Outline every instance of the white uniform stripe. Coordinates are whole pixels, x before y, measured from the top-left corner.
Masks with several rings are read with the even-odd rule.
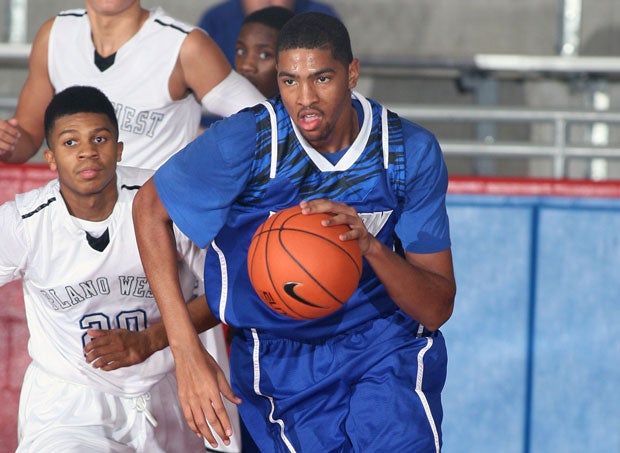
[[[271,132],[271,158],[270,175],[270,179],[274,178],[276,174],[277,163],[278,157],[278,138],[277,119],[275,111],[272,105],[268,101],[264,101],[260,103],[265,106],[270,114]]]
[[[382,131],[382,143],[384,162],[384,168],[388,170],[389,160],[389,138],[388,119],[386,107],[382,107],[381,117]]]
[[[415,390],[421,401],[431,428],[433,433],[436,451],[438,453],[440,452],[439,436],[435,422],[426,397],[422,390],[422,386],[424,371],[424,363],[423,361],[425,353],[433,346],[433,339],[429,337],[427,340],[427,344],[418,354],[418,370]]]
[[[260,389],[260,372],[259,351],[260,341],[256,329],[252,329],[252,333],[254,345],[253,352],[253,364],[254,376],[253,385],[254,391],[257,395],[265,397],[269,400],[271,407],[269,418],[270,423],[275,424],[277,423],[280,427],[280,437],[291,453],[295,453],[296,451],[284,432],[284,422],[280,419],[274,419],[273,416],[275,408],[273,397],[263,394]]]
[[[228,272],[226,258],[224,254],[213,240],[211,244],[213,249],[217,253],[219,260],[220,264],[221,280],[221,291],[219,307],[219,315],[221,322],[226,323],[225,314],[226,304],[227,300],[228,286]]]

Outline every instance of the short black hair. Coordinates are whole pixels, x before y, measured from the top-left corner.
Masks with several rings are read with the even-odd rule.
[[[285,23],[294,16],[294,13],[290,10],[286,8],[277,6],[272,6],[260,9],[253,12],[244,18],[242,25],[250,23],[259,23],[279,31],[281,30]]]
[[[276,47],[276,63],[279,52],[292,49],[324,49],[331,50],[333,57],[347,66],[352,62],[353,58],[349,34],[345,26],[338,18],[324,13],[314,12],[296,14],[288,21],[279,32]]]
[[[118,139],[118,123],[114,108],[112,104],[102,91],[94,87],[88,86],[72,86],[60,92],[54,96],[46,109],[44,119],[44,127],[46,142],[50,147],[50,136],[56,120],[61,117],[79,113],[94,113],[106,115],[114,127],[115,138]]]

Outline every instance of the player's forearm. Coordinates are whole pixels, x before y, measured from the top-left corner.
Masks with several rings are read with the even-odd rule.
[[[199,334],[219,324],[219,322],[212,313],[207,303],[205,295],[199,296],[188,303],[187,307],[194,327]]]
[[[187,306],[194,329],[199,333],[204,332],[220,323],[212,314],[208,307],[205,296],[202,295],[188,302]],[[169,346],[168,338],[164,324],[161,322],[148,327],[144,332],[148,340],[150,355]]]
[[[185,302],[179,283],[176,246],[171,220],[160,200],[151,177],[138,192],[133,202],[133,218],[139,252],[150,287],[160,311],[167,335],[168,344],[174,350],[176,345],[182,345],[186,342],[199,341],[188,309]]]
[[[451,273],[451,258],[448,250],[435,255],[442,265],[437,267],[443,271],[433,271],[411,263],[404,259],[375,238],[370,252],[365,254],[365,258],[369,263],[393,300],[403,311],[432,331],[439,329],[450,317],[452,313],[456,288]]]

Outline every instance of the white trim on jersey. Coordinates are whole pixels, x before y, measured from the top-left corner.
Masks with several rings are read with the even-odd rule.
[[[424,357],[426,353],[433,345],[433,338],[427,336],[427,345],[419,351],[417,358],[418,364],[418,372],[416,378],[416,384],[415,391],[418,395],[420,399],[432,431],[435,445],[436,453],[440,453],[440,447],[438,431],[434,418],[427,399],[422,389],[423,378],[424,374]]]
[[[276,174],[278,157],[278,136],[277,117],[274,109],[271,103],[267,101],[260,103],[265,106],[269,113],[270,118],[271,132],[271,146],[270,175],[270,179],[274,178]]]
[[[273,417],[275,409],[275,402],[272,396],[262,393],[260,386],[260,340],[256,329],[252,328],[253,346],[253,368],[254,372],[253,385],[254,392],[258,395],[267,398],[270,404],[271,408],[269,415],[269,422],[278,425],[280,429],[280,436],[290,453],[296,453],[295,448],[285,434],[285,427],[283,419],[274,419]]]
[[[352,98],[359,100],[363,109],[364,118],[358,135],[350,147],[338,162],[334,165],[319,152],[312,147],[302,135],[293,121],[292,124],[295,134],[305,150],[307,154],[321,172],[345,171],[350,168],[364,151],[369,139],[372,126],[372,111],[370,103],[365,97],[358,93],[352,91]]]
[[[382,135],[382,142],[384,162],[384,168],[387,170],[389,166],[389,135],[388,120],[387,109],[382,105],[381,115]]]

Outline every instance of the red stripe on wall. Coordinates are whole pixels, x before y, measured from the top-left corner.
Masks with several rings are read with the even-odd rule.
[[[503,178],[485,177],[451,176],[449,182],[448,193],[453,194],[509,195],[514,196],[546,196],[569,197],[608,198],[620,198],[620,181],[603,181],[599,182],[586,180],[547,179],[525,178]]]

